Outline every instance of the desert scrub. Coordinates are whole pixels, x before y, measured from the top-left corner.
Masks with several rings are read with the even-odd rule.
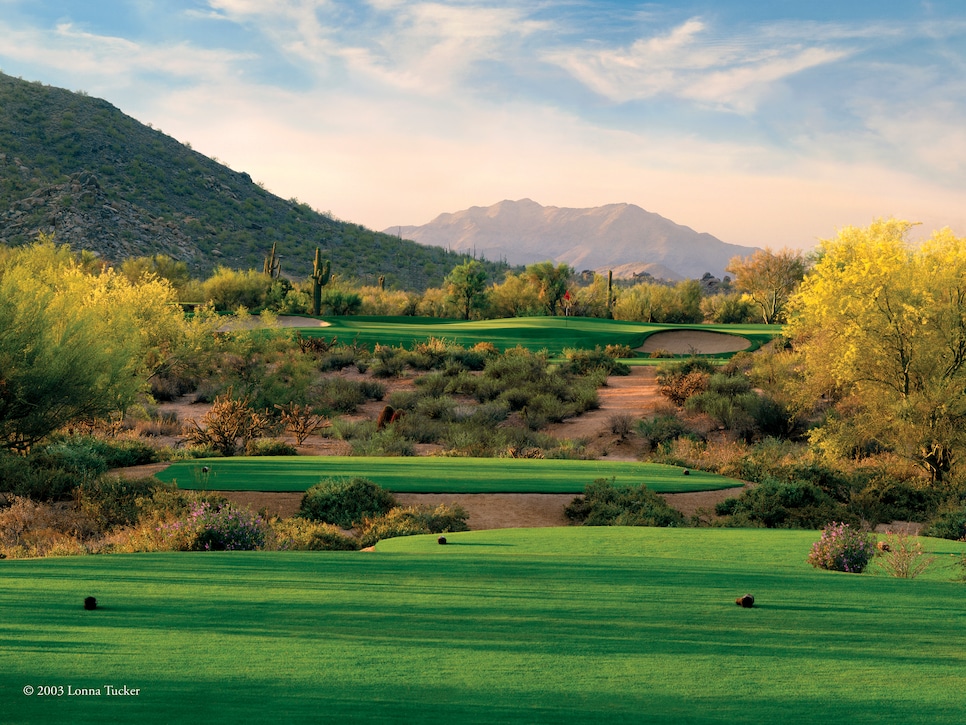
[[[303,496],[298,516],[311,520],[333,524],[347,529],[367,517],[378,516],[387,513],[396,503],[395,498],[390,493],[368,479],[357,477],[352,479],[340,478],[328,478],[308,489]]]
[[[252,440],[246,442],[245,453],[248,456],[293,456],[298,455],[297,449],[293,446],[279,439],[274,439],[261,438]]]
[[[85,554],[90,552],[98,533],[96,524],[74,504],[59,504],[39,503],[24,497],[14,497],[7,507],[0,509],[0,551],[6,558],[26,558]]]
[[[636,487],[616,487],[612,481],[605,479],[598,479],[585,487],[584,495],[576,497],[565,509],[565,515],[574,523],[589,526],[658,526],[665,527],[682,526],[686,523],[683,514],[669,506],[665,500],[642,484]]]
[[[849,524],[834,522],[822,529],[821,538],[813,546],[806,560],[815,567],[833,571],[856,573],[863,572],[877,549],[870,536],[850,527]]]
[[[717,504],[714,510],[719,516],[731,516],[726,525],[741,527],[789,528],[811,529],[819,528],[848,515],[846,509],[820,488],[812,483],[800,481],[783,481],[767,479],[755,487],[744,491],[737,498],[729,498]]]
[[[922,573],[934,562],[936,557],[925,553],[920,540],[918,536],[911,536],[902,532],[889,532],[884,540],[877,543],[878,554],[878,565],[890,575],[894,577],[911,579],[916,577]]]
[[[77,489],[75,496],[82,512],[104,530],[109,530],[119,526],[129,526],[135,524],[141,516],[148,501],[152,498],[157,489],[173,490],[172,486],[164,484],[152,477],[128,479],[117,476],[105,475],[96,480],[83,482]]]
[[[193,551],[215,551],[252,550],[260,548],[266,541],[266,523],[260,516],[246,509],[240,509],[229,503],[216,504],[206,501],[193,503],[185,515],[161,527],[160,533],[172,543],[171,549]]]
[[[297,517],[281,519],[274,519],[269,522],[269,535],[265,548],[282,551],[295,550],[318,551],[350,551],[359,549],[359,543],[357,539],[344,533],[338,526]]]
[[[469,530],[466,524],[468,513],[459,505],[448,506],[443,503],[435,507],[425,506],[395,507],[383,516],[367,518],[362,521],[360,536],[360,544],[364,547],[372,546],[380,540],[405,536],[434,533],[444,533]]]

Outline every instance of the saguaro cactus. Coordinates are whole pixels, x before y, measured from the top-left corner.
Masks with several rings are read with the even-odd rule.
[[[280,275],[280,268],[281,260],[276,253],[276,243],[274,243],[269,254],[265,259],[263,268],[263,272],[273,279],[277,279]]]
[[[321,298],[322,288],[331,280],[330,263],[328,259],[322,261],[320,249],[316,249],[313,271],[311,277],[313,281],[313,315],[317,316],[321,314]]]
[[[613,304],[614,300],[613,293],[613,270],[608,270],[607,295],[607,318],[612,320],[613,314]]]

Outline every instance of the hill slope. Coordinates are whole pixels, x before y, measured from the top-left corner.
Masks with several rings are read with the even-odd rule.
[[[396,227],[386,230],[423,244],[445,247],[453,250],[484,255],[489,259],[502,259],[511,264],[525,264],[549,259],[569,264],[577,270],[614,268],[623,265],[659,264],[684,277],[699,278],[707,271],[721,278],[731,257],[750,255],[756,249],[726,243],[706,233],[700,233],[631,204],[614,204],[587,209],[545,207],[529,199],[516,201],[503,201],[488,207],[475,207],[454,213],[442,214],[427,225]]]
[[[384,274],[388,285],[417,289],[436,284],[466,257],[437,248],[429,248],[315,212],[307,205],[278,198],[255,184],[247,173],[236,172],[122,113],[106,101],[0,74],[0,243],[21,244],[33,240],[40,231],[55,233],[57,241],[97,252],[109,260],[162,253],[186,262],[194,274],[206,274],[218,264],[239,268],[259,268],[274,242],[283,258],[282,273],[296,278],[309,274],[316,246],[324,249],[336,273],[372,282]]]

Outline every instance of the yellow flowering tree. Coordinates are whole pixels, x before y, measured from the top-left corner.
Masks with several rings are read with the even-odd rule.
[[[869,444],[891,450],[912,460],[924,468],[935,482],[943,480],[956,462],[956,451],[966,440],[966,241],[943,229],[921,246],[907,241],[911,223],[892,219],[877,221],[867,228],[846,227],[833,239],[821,242],[816,263],[791,301],[788,333],[800,358],[801,378],[794,383],[801,402],[823,398],[832,406],[826,422],[812,433],[813,443],[828,453],[840,455]]]

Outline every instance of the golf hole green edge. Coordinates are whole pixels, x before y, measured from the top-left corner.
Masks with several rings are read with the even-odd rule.
[[[660,493],[683,493],[741,487],[742,482],[715,474],[659,464],[624,461],[578,460],[542,460],[486,458],[405,457],[284,456],[280,457],[243,457],[200,459],[176,462],[156,475],[160,480],[188,490],[302,492],[326,478],[364,477],[390,491],[401,493],[580,493],[594,480],[604,478],[623,486],[647,485],[650,490]]]

